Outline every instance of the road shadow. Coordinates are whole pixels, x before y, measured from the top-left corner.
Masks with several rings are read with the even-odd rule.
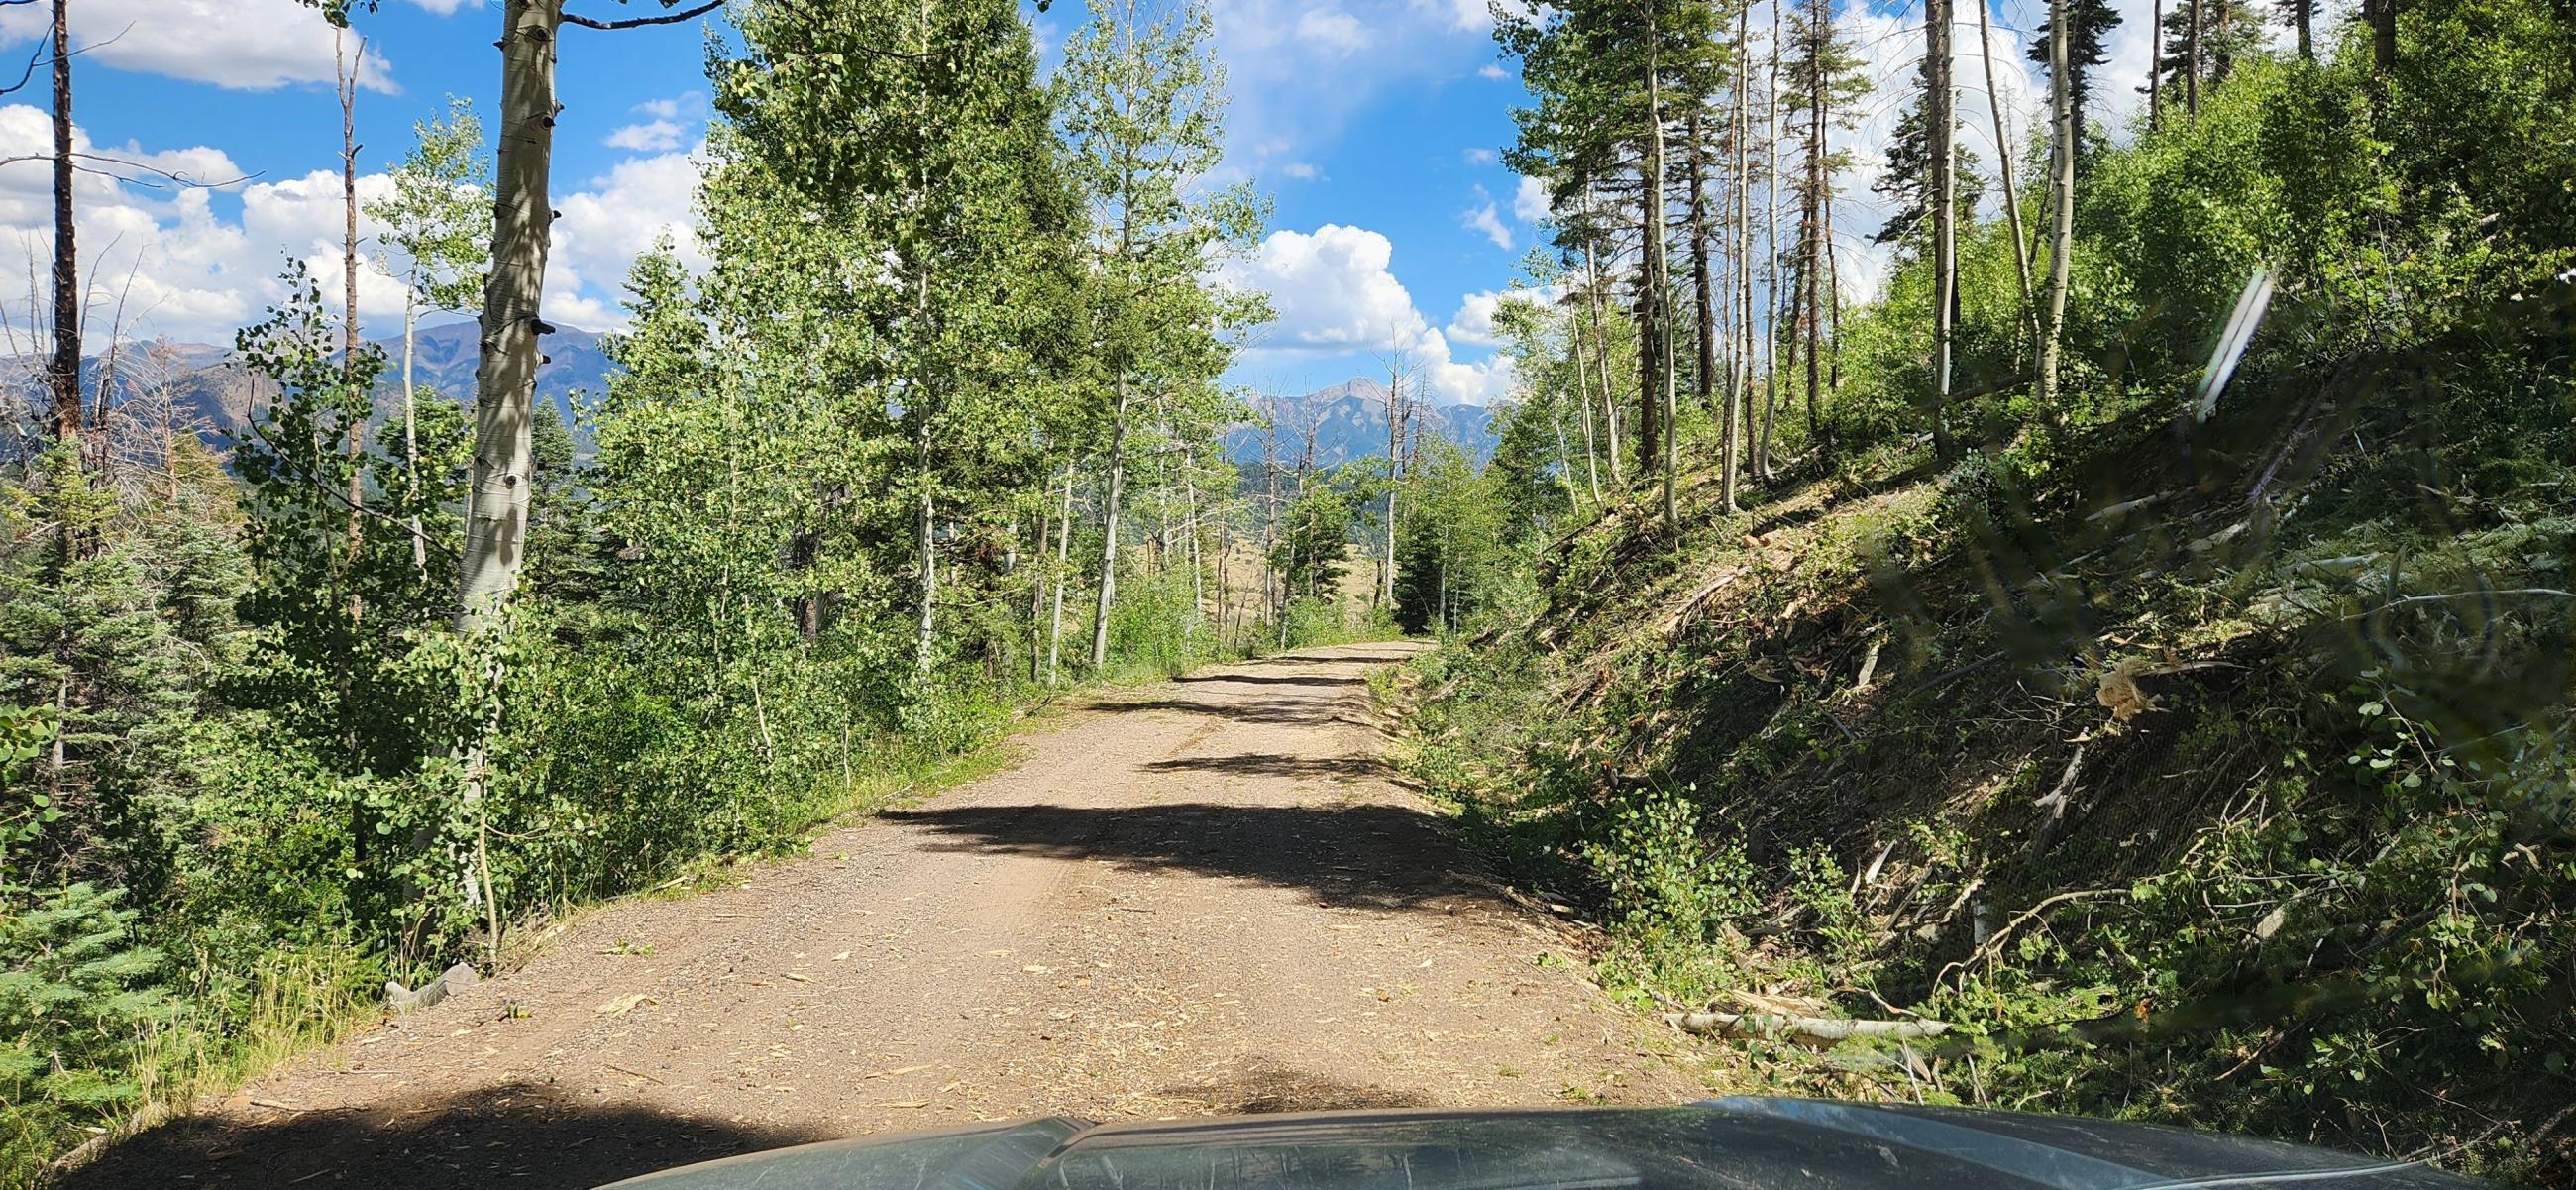
[[[1389,909],[1429,908],[1442,901],[1497,899],[1491,886],[1453,871],[1465,861],[1431,814],[1400,805],[1241,806],[1203,803],[1171,803],[1132,807],[1083,808],[1044,804],[962,806],[886,813],[885,820],[928,829],[942,837],[926,847],[938,851],[1107,861],[1132,870],[1174,870],[1309,891],[1329,905]]]
[[[545,1084],[519,1082],[407,1111],[315,1111],[250,1124],[184,1116],[130,1138],[53,1184],[63,1190],[187,1187],[362,1187],[368,1190],[456,1190],[460,1187],[505,1186],[527,1190],[580,1190],[666,1168],[835,1136],[672,1115],[642,1108],[584,1103],[579,1095]]]
[[[1386,775],[1387,769],[1382,762],[1372,756],[1312,757],[1270,753],[1242,753],[1221,756],[1175,758],[1152,762],[1141,767],[1147,772],[1201,772],[1242,776],[1280,776],[1303,779],[1315,778],[1341,780]]]
[[[1104,700],[1098,704],[1101,709],[1115,711],[1162,711],[1200,715],[1232,722],[1296,725],[1325,725],[1344,720],[1331,699],[1287,697],[1262,699],[1203,700],[1188,698],[1164,697],[1120,700]]]
[[[1313,661],[1337,664],[1384,665],[1402,663],[1412,659],[1419,654],[1412,652],[1394,652],[1396,653],[1340,655],[1308,659]]]
[[[1184,675],[1171,679],[1176,683],[1188,684],[1203,683],[1232,683],[1305,686],[1329,688],[1363,685],[1366,679],[1360,677],[1336,677],[1317,675],[1275,675],[1223,672],[1198,675]]]
[[[1343,1110],[1415,1108],[1436,1106],[1429,1098],[1417,1093],[1350,1083],[1256,1058],[1245,1070],[1231,1072],[1211,1082],[1164,1088],[1157,1094],[1206,1104],[1212,1113],[1227,1115]]]

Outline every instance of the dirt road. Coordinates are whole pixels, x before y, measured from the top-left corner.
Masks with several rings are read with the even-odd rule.
[[[1578,952],[1556,922],[1505,901],[1417,802],[1387,782],[1363,673],[1404,648],[1373,644],[1238,664],[1111,696],[1019,741],[1025,762],[909,809],[826,832],[810,857],[743,869],[740,885],[697,897],[630,900],[587,914],[530,966],[295,1063],[209,1112],[144,1134],[69,1179],[70,1186],[585,1187],[651,1169],[789,1142],[1055,1113],[1099,1119],[1376,1106],[1536,1105],[1586,1100],[1678,1102],[1699,1092],[1640,1018],[1610,1006],[1558,959]]]

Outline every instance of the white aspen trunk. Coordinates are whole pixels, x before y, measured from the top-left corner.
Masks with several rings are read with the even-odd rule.
[[[1550,423],[1558,443],[1561,483],[1568,495],[1570,507],[1580,508],[1579,491],[1575,483],[1569,440],[1565,430],[1561,409],[1550,408]]]
[[[1751,73],[1749,3],[1739,8],[1737,31],[1738,63],[1734,91],[1736,100],[1730,122],[1734,153],[1734,213],[1731,249],[1733,274],[1728,286],[1735,306],[1729,332],[1737,341],[1736,357],[1729,361],[1729,395],[1722,423],[1722,505],[1728,514],[1738,511],[1742,447],[1739,414],[1752,400],[1753,360],[1752,275],[1750,223],[1749,85]]]
[[[1182,463],[1182,473],[1185,501],[1184,514],[1188,565],[1191,571],[1193,601],[1192,612],[1194,622],[1203,622],[1205,618],[1204,564],[1201,550],[1199,515],[1195,489],[1193,456],[1185,452]]]
[[[2006,125],[2001,102],[1990,97],[1998,96],[1988,16],[1984,0],[1974,0],[1978,15],[1981,55],[1999,162],[1999,179],[2003,192],[2003,210],[2014,248],[2016,273],[2022,304],[2022,320],[2026,332],[2036,340],[2038,329],[2030,250],[2019,207],[2015,172],[2017,152]]]
[[[496,170],[496,218],[489,277],[481,319],[473,459],[459,584],[458,629],[472,634],[494,626],[523,569],[533,464],[532,419],[543,279],[550,243],[549,174],[557,105],[554,80],[562,0],[513,0],[503,6],[503,76]]]
[[[1058,682],[1065,591],[1070,573],[1069,548],[1074,496],[1075,464],[1069,460],[1064,475],[1062,502],[1057,524],[1056,560],[1046,659],[1045,681],[1051,687]]]
[[[1585,243],[1585,276],[1588,304],[1598,345],[1598,365],[1608,464],[1614,490],[1624,485],[1617,404],[1612,390],[1610,348],[1606,317],[1602,305],[1597,260],[1593,241],[1587,236]]]
[[[1810,98],[1807,158],[1808,189],[1806,216],[1801,230],[1804,243],[1802,267],[1806,307],[1803,317],[1806,329],[1805,368],[1805,403],[1811,450],[1824,445],[1820,413],[1824,307],[1825,221],[1829,216],[1831,198],[1825,164],[1830,95],[1823,66],[1825,48],[1830,42],[1831,0],[1814,0],[1810,28]]]
[[[2073,227],[2074,122],[2069,75],[2069,16],[2067,0],[2051,0],[2050,56],[2052,105],[2055,123],[2052,162],[2052,240],[2046,320],[2041,340],[2037,388],[2041,416],[2054,425],[2062,419],[2062,411],[2057,408],[2060,346],[2068,294]]]
[[[1398,506],[1401,477],[1400,433],[1403,417],[1401,386],[1403,378],[1399,367],[1391,366],[1387,399],[1388,411],[1389,481],[1384,555],[1381,572],[1380,603],[1392,613],[1394,606],[1394,583],[1396,563]]]
[[[1218,538],[1216,555],[1215,580],[1216,591],[1214,628],[1216,649],[1222,654],[1228,638],[1232,608],[1228,586],[1230,549],[1230,525],[1224,517],[1220,517],[1218,523]]]
[[[922,442],[919,506],[920,606],[916,644],[916,671],[925,677],[931,673],[934,659],[936,598],[938,589],[934,499],[929,486],[928,437],[925,429]]]
[[[1932,147],[1935,257],[1935,369],[1932,420],[1936,456],[1949,457],[1948,414],[1953,382],[1953,344],[1957,278],[1955,226],[1955,89],[1952,83],[1951,24],[1954,19],[1949,0],[1927,0],[1927,125]],[[1980,7],[1981,18],[1985,0],[1969,0]]]
[[[1772,478],[1770,455],[1773,427],[1776,421],[1779,386],[1779,363],[1777,354],[1778,320],[1784,305],[1781,282],[1778,227],[1779,206],[1779,81],[1784,29],[1782,7],[1787,0],[1772,0],[1771,54],[1766,75],[1766,119],[1764,140],[1766,249],[1767,258],[1766,315],[1762,329],[1764,381],[1764,398],[1752,464],[1755,476],[1766,481]]]
[[[412,560],[417,575],[426,576],[426,543],[421,519],[416,510],[420,491],[416,421],[416,393],[415,374],[417,310],[413,295],[414,291],[407,292],[403,320],[404,332],[402,377],[403,399],[402,413],[406,466],[407,497],[415,509],[408,520]]]
[[[342,381],[353,399],[367,403],[354,413],[344,433],[344,451],[351,464],[344,497],[348,507],[345,532],[346,566],[354,571],[364,544],[363,504],[365,493],[363,455],[373,394],[357,392],[358,354],[361,343],[358,312],[358,204],[355,169],[358,146],[354,138],[354,113],[357,64],[345,54],[346,29],[335,29],[335,62],[343,138],[344,296]],[[353,591],[348,598],[348,611],[353,622],[363,614],[364,598]],[[363,58],[365,41],[359,40],[358,55]]]
[[[1659,33],[1649,20],[1647,82],[1651,156],[1649,177],[1641,199],[1642,213],[1652,231],[1648,274],[1658,306],[1657,331],[1661,358],[1660,449],[1662,475],[1662,513],[1668,529],[1679,532],[1676,489],[1677,383],[1673,346],[1675,313],[1669,276],[1669,248],[1665,191],[1667,167],[1666,146],[1660,103]]]
[[[1699,96],[1690,97],[1691,108],[1686,120],[1686,161],[1692,283],[1694,288],[1695,394],[1698,402],[1710,415],[1718,413],[1717,343],[1717,298],[1712,273],[1707,191],[1708,156],[1705,133],[1705,104]]]
[[[1437,620],[1441,632],[1445,633],[1450,630],[1449,593],[1449,564],[1444,538],[1444,547],[1441,552],[1438,582],[1439,588]]]
[[[1122,371],[1118,379],[1104,508],[1104,537],[1099,574],[1091,663],[1095,669],[1105,665],[1108,650],[1110,617],[1114,601],[1120,510],[1124,476],[1124,453],[1127,430],[1129,402],[1127,378]]]
[[[1031,601],[1029,678],[1032,683],[1043,681],[1045,676],[1045,656],[1042,643],[1043,624],[1048,590],[1047,544],[1049,536],[1049,499],[1053,485],[1050,480],[1038,490],[1038,520],[1031,550]],[[1018,543],[1014,538],[1014,553]]]
[[[1603,507],[1597,453],[1589,371],[1584,350],[1585,332],[1580,311],[1568,313],[1569,344],[1578,372],[1577,396],[1581,411],[1581,423],[1585,447],[1586,481],[1591,500],[1596,511]]]

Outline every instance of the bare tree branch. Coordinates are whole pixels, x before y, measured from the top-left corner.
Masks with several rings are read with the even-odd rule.
[[[32,72],[37,64],[45,60],[46,43],[40,38],[36,43],[20,79],[16,83],[0,89],[0,94],[8,94],[24,88],[32,79]],[[22,3],[28,0],[0,0],[0,7],[12,3]]]
[[[157,175],[178,186],[197,189],[219,189],[244,183],[263,175],[257,172],[221,181],[205,181],[141,162],[93,153],[76,152],[71,155],[77,161],[87,161]],[[125,176],[103,168],[75,165],[75,169],[129,184],[158,189],[161,183]],[[53,162],[54,154],[46,153],[0,157],[0,166],[30,161]]]
[[[683,11],[653,16],[628,18],[623,20],[603,21],[567,12],[562,15],[562,23],[589,28],[610,31],[680,23],[703,16],[722,7],[725,0],[707,0],[707,2]]]

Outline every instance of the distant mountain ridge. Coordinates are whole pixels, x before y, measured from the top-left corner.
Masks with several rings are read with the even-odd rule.
[[[171,341],[168,345],[182,388],[182,400],[204,418],[212,441],[246,425],[252,409],[274,398],[273,389],[240,365],[230,346]],[[537,372],[537,396],[552,405],[576,435],[577,449],[587,454],[588,439],[574,408],[602,396],[617,366],[607,357],[603,333],[559,327],[540,339],[543,361]],[[415,334],[413,372],[420,399],[445,399],[471,405],[479,359],[479,326],[462,321],[419,328]],[[386,364],[375,391],[379,419],[398,413],[402,376],[402,341],[398,335],[370,341],[385,354]],[[152,343],[130,342],[119,345],[120,373],[131,376],[126,370]],[[83,360],[85,386],[94,386],[105,357],[96,354]],[[42,366],[21,360],[19,368],[33,374]]]
[[[605,393],[609,377],[619,369],[605,354],[604,333],[561,327],[539,339],[544,360],[537,372],[537,393],[553,402],[568,426],[575,424],[574,394],[586,394],[594,401]],[[471,403],[479,359],[479,326],[472,322],[458,322],[420,329],[415,335],[415,382],[461,403]],[[387,365],[383,389],[400,393],[401,337],[374,341],[386,353]]]
[[[1277,424],[1278,463],[1294,467],[1303,453],[1306,421],[1315,422],[1315,466],[1331,467],[1386,454],[1387,422],[1384,384],[1364,376],[1303,395],[1256,405],[1255,412]],[[545,358],[537,373],[537,395],[555,408],[573,432],[579,453],[589,453],[589,436],[576,407],[595,403],[619,368],[607,355],[604,333],[560,327],[540,340]],[[230,346],[173,342],[177,364],[187,371],[185,400],[202,414],[218,439],[245,425],[253,408],[274,396],[235,360]],[[471,404],[479,358],[479,327],[462,321],[421,328],[416,334],[414,374],[424,398]],[[1408,409],[1421,433],[1457,444],[1480,463],[1490,459],[1498,443],[1491,409],[1468,405],[1426,405]],[[386,354],[386,368],[376,393],[380,419],[398,411],[402,341],[398,336],[371,341]],[[1265,434],[1257,424],[1247,423],[1227,429],[1220,440],[1230,459],[1249,470],[1260,465]],[[126,344],[121,352],[140,351],[143,345]],[[92,356],[84,368],[95,369],[101,361]]]
[[[1304,454],[1306,423],[1312,418],[1315,432],[1314,462],[1317,467],[1334,467],[1359,459],[1386,456],[1388,429],[1385,385],[1371,378],[1359,377],[1296,398],[1255,403],[1255,413],[1268,418],[1277,429],[1277,463],[1294,467]],[[1456,443],[1480,464],[1490,459],[1498,442],[1491,409],[1468,405],[1415,405],[1407,410],[1422,435]],[[1228,456],[1240,466],[1256,469],[1263,459],[1265,432],[1259,425],[1250,423],[1231,428],[1222,438]]]

